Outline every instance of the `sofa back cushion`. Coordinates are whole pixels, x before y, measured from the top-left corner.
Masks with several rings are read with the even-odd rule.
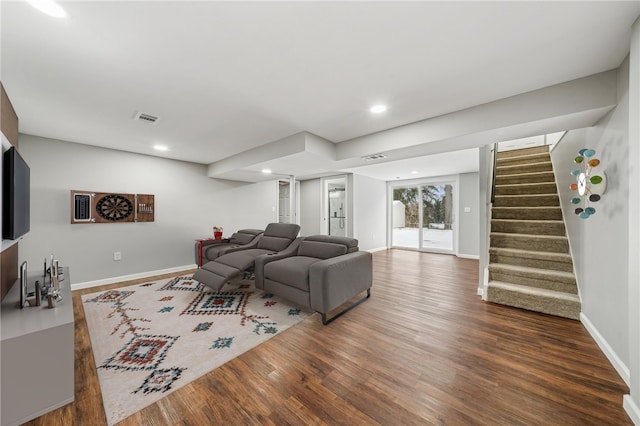
[[[305,237],[304,241],[311,241],[345,245],[348,254],[350,253],[359,251],[358,240],[354,238],[348,237],[335,236],[323,235],[314,235]]]
[[[296,224],[269,223],[266,228],[258,243],[257,248],[275,251],[281,251],[288,247],[297,236],[301,227]]]
[[[258,235],[263,231],[257,230],[240,230],[233,234],[230,238],[230,242],[235,244],[244,245],[249,243]]]
[[[305,238],[301,243],[298,249],[298,256],[303,256],[321,259],[326,259],[346,254],[347,252],[347,247],[342,244],[338,244],[316,241],[307,241]]]
[[[292,240],[286,238],[265,236],[263,235],[260,239],[258,243],[257,248],[261,249],[270,250],[276,252],[282,251],[286,248],[291,244]]]

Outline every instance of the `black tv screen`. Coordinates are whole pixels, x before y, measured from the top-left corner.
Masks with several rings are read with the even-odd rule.
[[[12,147],[3,154],[2,198],[2,238],[14,240],[19,238],[30,231],[30,170],[27,164],[14,147]]]

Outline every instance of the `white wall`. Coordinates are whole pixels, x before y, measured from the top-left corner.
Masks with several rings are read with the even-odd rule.
[[[459,175],[459,180],[458,227],[458,256],[476,258],[479,256],[479,241],[480,237],[479,220],[479,202],[480,198],[479,189],[479,173],[467,173]],[[469,208],[470,212],[465,212],[465,207]]]
[[[212,237],[212,226],[223,226],[227,235],[240,228],[264,228],[267,223],[276,221],[275,205],[277,185],[272,182],[249,184],[207,178],[205,166],[26,135],[20,135],[21,152],[31,169],[31,231],[21,243],[20,261],[27,260],[31,269],[41,268],[44,258],[52,253],[65,265],[70,266],[73,283],[80,283],[185,266],[194,264],[193,252],[194,239]],[[70,224],[70,193],[71,189],[104,192],[142,193],[155,194],[155,223]],[[113,251],[122,251],[122,261],[113,261]]]
[[[320,179],[311,179],[311,180],[300,181],[300,224],[301,228],[300,235],[307,236],[321,234],[321,183]]]
[[[353,237],[359,240],[359,246],[361,250],[373,250],[387,247],[386,234],[387,236],[387,207],[386,202],[387,198],[386,194],[387,188],[386,182],[360,175],[352,175],[353,181],[353,191],[350,192],[353,202]]]
[[[582,303],[582,316],[587,328],[591,325],[604,339],[612,352],[608,354],[614,365],[622,363],[616,367],[623,377],[628,374],[629,353],[628,298],[628,259],[627,255],[629,224],[629,165],[627,159],[629,155],[628,121],[629,117],[629,78],[628,61],[621,66],[618,74],[619,94],[618,106],[593,127],[568,132],[551,153],[556,177]],[[600,201],[591,205],[596,209],[596,214],[587,219],[580,219],[574,212],[575,206],[569,203],[576,193],[569,190],[569,185],[576,180],[570,173],[576,166],[573,160],[582,148],[593,148],[601,162],[597,170],[606,172],[608,188]]]

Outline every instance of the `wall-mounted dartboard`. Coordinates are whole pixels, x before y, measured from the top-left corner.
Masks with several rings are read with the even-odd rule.
[[[118,194],[110,194],[98,199],[96,206],[96,213],[104,219],[111,221],[123,221],[130,217],[134,212],[134,207],[131,201],[123,196]]]
[[[102,193],[72,190],[71,193],[71,224],[90,223],[116,223],[139,222],[154,222],[155,218],[155,197],[151,194]]]

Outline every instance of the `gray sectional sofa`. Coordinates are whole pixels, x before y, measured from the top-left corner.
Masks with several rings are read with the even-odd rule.
[[[192,278],[218,291],[229,281],[250,271],[254,272],[256,288],[283,298],[303,307],[321,313],[323,324],[327,324],[370,297],[372,282],[372,253],[359,251],[357,240],[353,238],[319,235],[295,238],[300,230],[299,225],[272,223],[267,226],[264,232],[247,244],[226,248],[222,254],[215,253],[211,254],[212,259],[202,265]],[[338,308],[342,308],[329,319],[327,315]]]

